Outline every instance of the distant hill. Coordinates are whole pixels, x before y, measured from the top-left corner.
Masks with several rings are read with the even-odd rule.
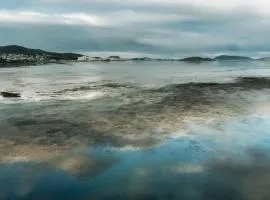
[[[73,53],[63,53],[49,52],[38,49],[32,49],[16,45],[9,45],[7,46],[0,46],[0,54],[15,54],[34,55],[43,55],[50,59],[61,60],[77,60],[79,56],[80,57],[84,55]]]
[[[180,59],[180,61],[191,62],[205,62],[214,61],[214,59],[206,57],[185,57],[187,58]]]
[[[131,60],[136,61],[149,61],[154,59],[147,57],[139,57],[137,58],[131,58]]]
[[[216,57],[213,59],[220,61],[246,61],[253,60],[252,58],[245,56],[239,56],[225,55],[221,55]]]
[[[40,49],[32,49],[21,46],[15,45],[9,45],[7,46],[0,46],[0,63],[4,63],[6,62],[1,55],[6,54],[20,54],[32,56],[37,56],[37,55],[45,58],[45,60],[50,61],[52,60],[61,61],[78,60],[78,58],[83,56],[83,55],[75,53],[61,53],[45,51]],[[213,58],[196,56],[188,57],[180,59],[154,59],[147,57],[140,57],[136,58],[122,59],[118,56],[117,55],[115,56],[111,56],[107,58],[95,57],[96,61],[115,61],[113,60],[121,61],[125,61],[129,60],[134,61],[180,61],[196,63],[204,62],[219,61],[251,61],[256,59],[254,59],[246,56],[226,55],[221,55]],[[270,61],[270,57],[266,57],[257,59],[255,60],[266,61]],[[22,61],[17,61],[20,62]]]

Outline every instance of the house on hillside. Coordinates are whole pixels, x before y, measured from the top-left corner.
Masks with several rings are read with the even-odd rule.
[[[91,59],[89,58],[91,57],[87,56],[83,55],[85,56],[78,57],[78,61],[89,61]]]

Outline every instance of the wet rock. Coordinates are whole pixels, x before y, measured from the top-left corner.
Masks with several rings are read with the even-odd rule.
[[[1,95],[6,98],[17,98],[21,97],[21,94],[20,93],[8,92],[1,92]]]

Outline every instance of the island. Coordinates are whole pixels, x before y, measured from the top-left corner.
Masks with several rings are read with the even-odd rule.
[[[245,56],[226,55],[220,55],[213,58],[205,57],[194,56],[196,57],[188,57],[181,59],[180,60],[180,61],[196,63],[207,62],[218,61],[218,62],[235,61],[250,61],[254,60],[253,58]]]
[[[225,55],[222,55],[215,57],[214,60],[221,61],[249,61],[253,60],[253,58],[245,56],[241,56]]]
[[[1,96],[2,96],[6,98],[17,98],[21,97],[21,94],[20,93],[12,92],[0,92]]]
[[[215,60],[216,59],[205,57],[200,57],[196,56],[198,57],[187,57],[179,60],[181,61],[188,62],[193,62],[191,63],[196,62],[194,63],[203,62],[210,62]]]

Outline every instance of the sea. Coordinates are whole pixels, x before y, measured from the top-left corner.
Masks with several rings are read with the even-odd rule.
[[[75,62],[34,66],[0,68],[0,91],[20,92],[21,98],[5,98],[0,96],[0,200],[126,200],[266,200],[270,198],[270,63],[261,61],[237,61],[190,63],[171,61],[126,61],[124,62]]]

